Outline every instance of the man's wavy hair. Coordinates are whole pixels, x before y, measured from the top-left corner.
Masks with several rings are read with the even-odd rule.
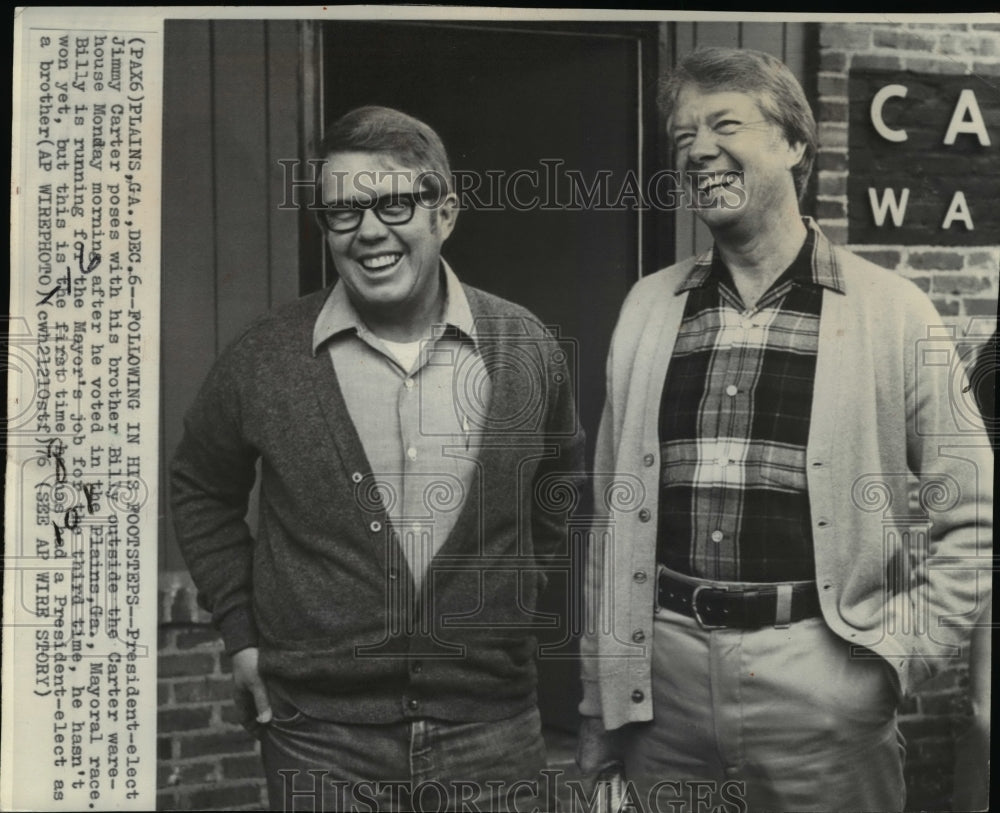
[[[381,106],[364,106],[350,111],[329,125],[317,151],[317,157],[323,159],[334,153],[349,152],[361,152],[385,155],[404,168],[425,174],[426,187],[436,182],[445,184],[444,190],[434,189],[439,193],[448,194],[451,190],[451,170],[446,150],[438,134],[427,124],[401,111]]]
[[[706,47],[697,49],[679,63],[672,72],[661,80],[658,99],[666,121],[670,121],[675,111],[678,98],[684,87],[692,85],[703,92],[740,92],[754,97],[763,114],[781,128],[789,144],[805,144],[803,158],[792,170],[796,190],[801,200],[811,173],[817,149],[817,125],[801,85],[783,61],[767,53],[748,49]]]

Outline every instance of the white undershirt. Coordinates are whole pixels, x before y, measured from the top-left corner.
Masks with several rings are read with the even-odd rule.
[[[388,351],[392,354],[399,363],[402,369],[407,372],[411,371],[418,358],[423,340],[418,340],[410,342],[393,342],[380,337],[379,340],[383,343]]]

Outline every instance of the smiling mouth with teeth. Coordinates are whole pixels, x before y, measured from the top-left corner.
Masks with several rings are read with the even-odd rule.
[[[727,188],[731,185],[732,181],[728,180],[719,182],[701,185],[698,189],[699,192],[704,193],[714,189]]]
[[[365,269],[374,271],[384,269],[395,265],[401,258],[403,254],[397,253],[384,254],[373,257],[368,257],[362,258],[360,262]]]
[[[727,173],[721,180],[711,181],[707,179],[702,179],[697,188],[698,192],[703,194],[718,189],[728,189],[732,187],[734,183],[742,180],[742,177],[734,173]]]

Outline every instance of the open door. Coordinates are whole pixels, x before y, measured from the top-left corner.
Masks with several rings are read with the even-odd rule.
[[[617,313],[630,286],[643,272],[644,244],[659,213],[646,211],[618,195],[630,176],[642,180],[654,153],[647,134],[656,131],[654,110],[656,26],[593,26],[551,23],[537,25],[330,22],[322,25],[316,62],[322,77],[320,121],[330,121],[358,105],[377,104],[398,108],[427,122],[440,134],[463,184],[480,184],[462,197],[465,207],[443,253],[461,280],[524,305],[575,345],[580,413],[591,453],[603,400],[605,359]],[[568,658],[541,660],[540,704],[546,724],[575,729],[579,687],[577,663]],[[570,572],[554,574],[541,609],[567,618]],[[303,269],[303,293],[333,281],[317,233],[315,263]],[[575,178],[588,190],[599,189],[591,205],[573,206]],[[543,637],[558,642],[567,635],[566,624]]]

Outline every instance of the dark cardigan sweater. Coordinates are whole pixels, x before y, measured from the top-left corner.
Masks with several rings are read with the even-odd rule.
[[[229,652],[256,645],[260,650],[260,671],[273,689],[290,696],[307,714],[345,722],[379,723],[422,717],[461,721],[502,719],[535,704],[536,675],[532,612],[546,577],[541,568],[548,557],[568,554],[567,516],[576,500],[560,500],[562,483],[582,494],[583,436],[578,424],[564,349],[526,309],[465,285],[492,383],[490,415],[477,470],[454,529],[433,560],[421,600],[415,601],[406,558],[392,537],[389,516],[378,501],[371,470],[346,406],[328,353],[311,351],[313,325],[329,290],[303,298],[260,318],[219,357],[185,419],[185,433],[171,467],[172,505],[179,543],[205,607],[211,611]],[[255,539],[244,520],[259,458],[261,465],[259,529]]]

